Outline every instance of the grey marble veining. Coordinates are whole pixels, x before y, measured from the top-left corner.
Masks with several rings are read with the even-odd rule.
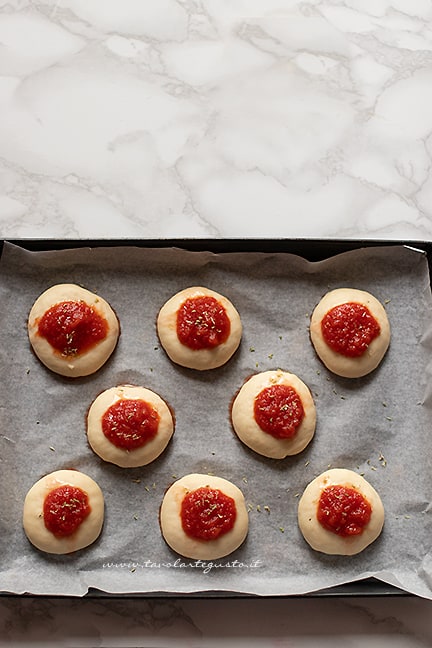
[[[430,0],[77,0],[0,0],[0,231],[3,238],[220,237],[306,237],[432,239],[432,110],[432,4]],[[432,645],[431,602],[413,597],[243,600],[154,600],[122,599],[74,600],[0,597],[0,646],[126,646],[211,648],[224,645],[236,647],[310,648],[317,646],[414,648]]]
[[[241,648],[305,648],[331,644],[336,648],[354,647],[387,648],[417,648],[430,646],[432,641],[432,629],[429,618],[430,602],[420,599],[404,598],[376,599],[378,598],[266,600],[150,600],[66,600],[7,600],[0,603],[0,619],[2,630],[0,646],[19,646],[23,648],[40,645],[48,648],[62,646],[130,648],[136,646],[151,648],[211,648],[225,645]]]
[[[17,0],[0,2],[0,229],[3,237],[221,237],[238,236],[430,238],[432,231],[430,200],[432,65],[431,3],[427,0],[186,0],[135,0],[92,2],[85,0]]]

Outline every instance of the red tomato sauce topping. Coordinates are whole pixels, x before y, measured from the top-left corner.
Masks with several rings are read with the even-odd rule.
[[[317,516],[318,520],[323,527],[332,532],[343,537],[362,534],[364,528],[369,522],[372,510],[371,506],[364,496],[355,489],[339,485],[334,485],[328,487],[323,490],[318,504]]]
[[[380,327],[378,322],[370,312],[367,307],[361,304],[353,302],[349,302],[337,306],[331,309],[323,318],[321,324],[321,329],[324,339],[331,349],[340,354],[350,357],[359,357],[364,353],[370,344],[380,333]]]
[[[256,397],[254,403],[254,416],[257,423],[262,430],[267,433],[278,439],[288,439],[294,436],[304,416],[304,409],[300,398],[293,387],[282,384],[265,388]]]
[[[43,508],[43,514],[45,526],[52,534],[59,538],[72,535],[79,527],[86,517],[90,514],[91,508],[88,499],[87,493],[77,487],[69,485],[62,485],[49,492],[44,501]]]
[[[184,497],[181,507],[181,521],[184,532],[190,537],[202,540],[214,540],[228,532],[233,528],[236,518],[237,513],[234,499],[226,495],[218,489],[207,487],[202,487],[190,492]]]
[[[187,299],[180,307],[177,314],[177,334],[179,339],[182,344],[194,350],[211,349],[221,344],[227,340],[230,332],[230,320],[224,307],[218,300],[210,296],[200,296]]]
[[[108,322],[94,308],[81,301],[63,301],[48,309],[40,319],[38,325],[38,333],[47,340],[54,349],[65,356],[75,356],[88,350],[106,337],[108,329]]]
[[[107,409],[102,418],[102,430],[106,438],[114,445],[119,448],[127,450],[133,450],[141,447],[156,436],[158,429],[160,417],[156,409],[149,403],[141,399],[120,399]]]

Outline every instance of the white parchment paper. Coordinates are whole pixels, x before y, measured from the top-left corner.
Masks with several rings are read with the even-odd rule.
[[[83,595],[92,587],[111,593],[181,593],[213,591],[276,595],[305,593],[371,576],[432,599],[432,527],[431,523],[432,475],[430,468],[432,428],[431,400],[432,303],[426,254],[401,246],[367,248],[344,253],[317,264],[289,254],[188,252],[180,249],[96,248],[33,253],[6,243],[0,264],[0,366],[2,385],[0,400],[0,591],[19,593]],[[48,371],[31,352],[26,331],[27,316],[35,298],[49,286],[61,282],[76,282],[108,299],[121,321],[121,338],[113,357],[96,375],[76,380],[65,379]],[[163,494],[174,479],[190,472],[213,473],[231,480],[243,490],[249,506],[250,530],[246,543],[231,556],[207,565],[186,560],[173,553],[161,538],[158,515]],[[282,460],[264,459],[241,444],[231,429],[229,412],[232,399],[248,375],[277,367],[294,372],[310,387],[316,401],[318,422],[314,440],[300,455]],[[377,541],[356,557],[327,556],[310,550],[297,528],[297,504],[304,487],[328,466],[349,468],[363,474],[380,493],[386,510],[385,530]],[[85,431],[86,412],[93,399],[104,389],[123,383],[141,384],[159,393],[176,412],[176,432],[165,453],[150,466],[125,470],[102,462],[88,447]],[[391,346],[380,368],[365,378],[354,380],[338,378],[327,371],[316,356],[309,339],[308,324],[314,306],[326,291],[343,285],[368,290],[385,304],[392,327]],[[97,481],[105,494],[106,516],[103,531],[96,544],[71,556],[44,555],[29,544],[22,529],[22,507],[26,492],[43,474],[69,466],[85,472]],[[205,285],[227,296],[239,309],[245,330],[240,349],[225,367],[207,372],[188,371],[171,363],[159,344],[154,323],[160,306],[174,293],[190,285]]]

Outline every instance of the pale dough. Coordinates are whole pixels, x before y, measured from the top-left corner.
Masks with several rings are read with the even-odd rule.
[[[110,306],[104,299],[89,291],[75,284],[57,284],[48,289],[38,297],[31,309],[28,320],[28,331],[30,342],[36,355],[44,365],[54,372],[69,377],[87,376],[97,371],[108,359],[116,347],[120,331],[118,319]],[[64,301],[83,301],[106,319],[108,326],[107,336],[84,353],[73,356],[66,356],[54,349],[47,340],[38,333],[38,324],[40,319],[49,309]]]
[[[310,390],[296,375],[280,370],[275,370],[258,373],[247,380],[240,390],[233,403],[231,415],[234,430],[243,443],[258,453],[264,456],[278,459],[301,452],[309,443],[314,435],[316,424],[316,410]],[[263,431],[256,422],[254,415],[254,400],[263,389],[279,384],[290,386],[294,388],[301,400],[304,411],[304,416],[294,436],[288,439],[278,439]]]
[[[242,544],[248,534],[248,516],[243,494],[238,487],[224,478],[202,474],[189,474],[176,481],[166,492],[160,510],[160,524],[163,537],[171,548],[182,556],[198,560],[211,560],[223,557],[231,553]],[[202,540],[189,537],[182,528],[181,515],[181,507],[183,499],[189,492],[205,486],[219,490],[234,499],[237,513],[234,527],[229,531],[215,540]]]
[[[353,471],[345,469],[332,469],[323,473],[313,480],[305,489],[298,505],[298,521],[299,527],[305,539],[312,548],[323,553],[335,555],[353,555],[362,551],[380,535],[384,522],[384,508],[380,497],[376,491],[364,478]],[[367,499],[372,509],[370,521],[363,529],[362,534],[346,537],[340,536],[324,528],[317,519],[317,507],[322,492],[327,486],[340,485],[355,489]]]
[[[54,554],[65,554],[73,552],[88,546],[96,540],[100,534],[104,519],[104,500],[102,492],[97,483],[87,475],[75,470],[59,470],[43,477],[31,487],[25,498],[23,512],[23,526],[26,534],[31,543],[42,551]],[[43,514],[44,501],[49,492],[63,485],[70,485],[82,489],[87,495],[91,511],[78,528],[72,535],[59,538],[53,535],[45,526]]]
[[[109,389],[101,393],[93,402],[88,412],[87,419],[87,434],[89,443],[93,450],[104,460],[122,467],[136,467],[146,465],[158,457],[166,447],[174,431],[174,421],[169,408],[163,399],[152,391],[144,387],[128,385],[121,385]],[[111,443],[104,434],[102,428],[102,418],[108,408],[121,399],[141,399],[153,406],[159,414],[160,418],[156,436],[140,447],[132,450],[120,448]]]
[[[390,340],[390,327],[386,311],[380,302],[370,293],[360,290],[349,288],[341,288],[329,292],[321,300],[316,307],[312,315],[310,325],[310,334],[312,343],[319,357],[327,368],[337,375],[350,378],[355,378],[363,376],[374,370],[382,360],[388,348]],[[381,329],[379,335],[373,339],[366,351],[359,357],[348,357],[336,352],[328,346],[323,337],[321,329],[321,322],[325,315],[334,307],[348,302],[353,302],[365,305],[377,321]]]
[[[166,302],[160,310],[157,320],[157,330],[160,341],[170,359],[177,364],[189,368],[200,370],[206,370],[216,368],[226,363],[237,349],[240,343],[242,334],[242,326],[239,313],[228,299],[218,293],[204,287],[190,287],[177,293]],[[194,350],[181,343],[177,335],[177,313],[182,304],[188,299],[203,296],[210,296],[219,301],[225,309],[230,322],[230,332],[226,341],[211,349],[202,349]]]

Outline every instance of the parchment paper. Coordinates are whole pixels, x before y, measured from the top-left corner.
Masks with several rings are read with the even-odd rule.
[[[432,599],[431,511],[432,475],[430,468],[432,420],[431,332],[432,303],[426,254],[400,246],[365,248],[313,264],[290,254],[229,253],[218,255],[174,249],[101,248],[32,253],[6,243],[0,265],[0,368],[2,379],[0,402],[0,591],[19,593],[84,595],[90,587],[113,593],[225,591],[270,595],[305,593],[371,576]],[[121,321],[121,338],[111,360],[94,376],[70,381],[48,371],[30,351],[26,328],[27,315],[36,297],[50,285],[62,282],[76,282],[108,299]],[[180,558],[161,539],[158,516],[162,495],[175,478],[191,472],[215,473],[232,481],[243,490],[250,509],[250,529],[246,543],[228,558],[204,564]],[[246,378],[252,373],[280,367],[295,373],[313,390],[318,418],[315,440],[300,455],[282,460],[265,459],[243,446],[231,429],[229,414],[231,400]],[[387,512],[381,538],[355,557],[330,557],[310,550],[297,528],[297,502],[307,483],[330,466],[348,468],[363,474],[379,492]],[[101,461],[86,444],[85,417],[90,403],[102,390],[120,383],[141,384],[159,393],[176,411],[176,432],[163,456],[147,467],[125,470]],[[355,380],[338,378],[327,371],[316,356],[309,339],[308,324],[314,306],[326,291],[343,285],[368,290],[385,304],[392,327],[391,346],[381,366],[367,377]],[[30,545],[22,529],[22,504],[27,490],[44,474],[67,466],[81,470],[97,480],[105,495],[106,519],[101,537],[93,546],[68,556],[46,555]],[[209,372],[186,370],[171,363],[159,344],[154,323],[160,306],[177,291],[190,285],[205,285],[229,297],[241,313],[245,333],[239,350],[226,366]]]

